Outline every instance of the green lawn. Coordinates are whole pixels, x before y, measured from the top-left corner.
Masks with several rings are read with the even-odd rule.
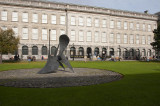
[[[124,78],[121,80],[104,84],[95,85],[89,86],[76,87],[54,88],[22,88],[4,87],[0,86],[0,106],[60,106],[64,105],[71,106],[91,106],[89,105],[98,106],[135,106],[160,106],[160,62],[142,62],[134,61],[126,62],[128,61],[122,62],[87,62],[87,63],[75,61],[77,62],[71,62],[73,67],[82,67],[91,68],[104,69],[113,71],[118,72],[124,75]],[[26,62],[20,63],[10,63],[0,64],[0,71],[15,69],[34,68],[42,68],[45,64],[45,62],[32,62],[28,63]]]

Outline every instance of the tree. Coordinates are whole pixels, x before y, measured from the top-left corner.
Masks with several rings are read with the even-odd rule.
[[[160,22],[159,20],[157,27],[158,28],[153,31],[154,35],[154,42],[151,43],[152,46],[155,51],[157,51],[158,55],[159,55],[160,47]],[[158,56],[158,57],[159,57],[159,56]]]
[[[14,31],[12,29],[4,30],[0,29],[0,63],[2,63],[2,55],[8,53],[12,53],[18,49],[19,40],[20,39],[14,36]]]

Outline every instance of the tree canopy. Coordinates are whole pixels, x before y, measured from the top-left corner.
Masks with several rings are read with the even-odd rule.
[[[154,48],[157,52],[158,51],[160,50],[160,22],[159,20],[157,27],[158,28],[153,31],[154,35],[154,42],[151,43],[152,47],[153,45],[153,50]]]
[[[2,55],[8,53],[12,53],[16,50],[18,49],[19,39],[19,38],[14,36],[14,31],[12,29],[4,30],[0,29],[0,54]],[[0,61],[1,63],[1,59]],[[1,57],[2,59],[2,56]]]

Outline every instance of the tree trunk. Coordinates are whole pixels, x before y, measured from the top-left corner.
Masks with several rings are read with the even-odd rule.
[[[0,64],[2,64],[2,54],[0,54]]]

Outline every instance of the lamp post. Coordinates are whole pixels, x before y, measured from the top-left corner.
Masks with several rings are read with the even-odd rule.
[[[49,29],[49,51],[48,55],[50,55],[50,33],[51,29]]]
[[[75,53],[74,46],[74,42],[73,44],[73,62],[74,60]]]

